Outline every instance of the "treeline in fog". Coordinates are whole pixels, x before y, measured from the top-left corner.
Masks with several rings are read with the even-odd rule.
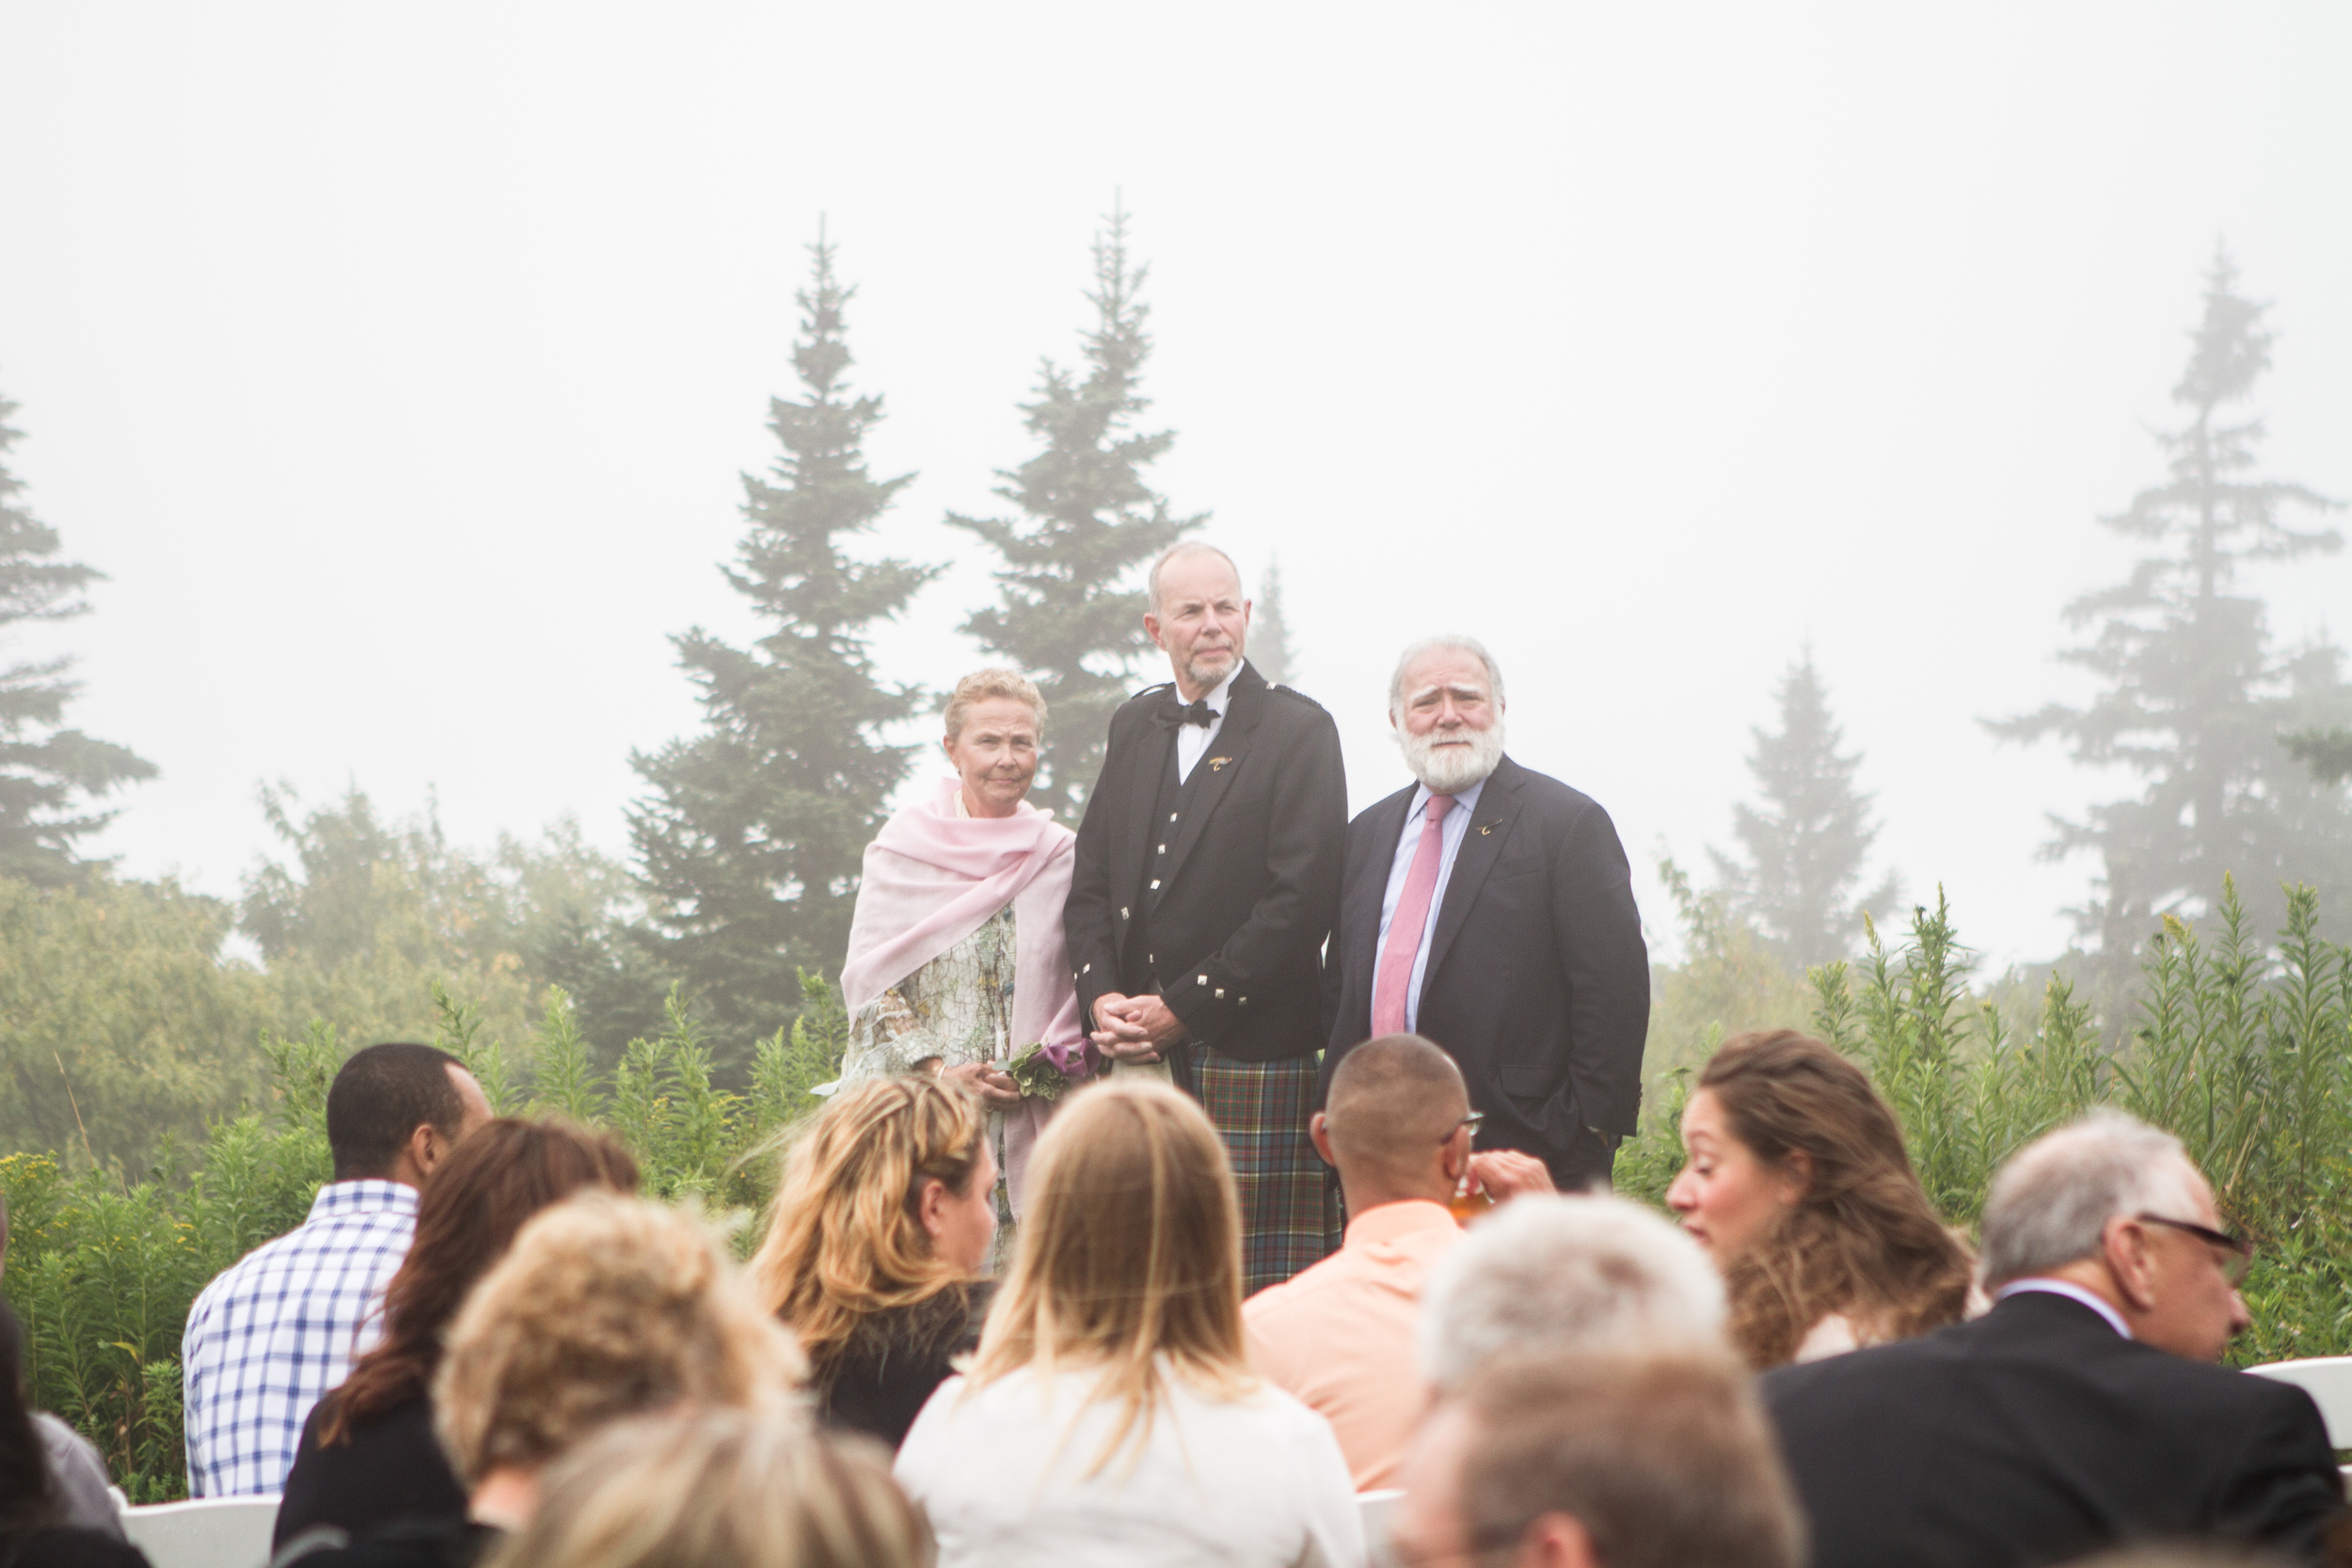
[[[865,448],[887,406],[854,372],[851,288],[829,240],[812,245],[788,394],[771,400],[771,466],[745,482],[741,546],[721,568],[761,628],[742,645],[695,628],[674,640],[705,714],[700,729],[638,752],[625,856],[603,854],[568,820],[482,848],[449,844],[432,814],[388,818],[360,789],[322,801],[266,787],[260,805],[280,844],[231,900],[121,878],[80,851],[152,765],[71,727],[72,673],[62,659],[21,663],[0,676],[0,1039],[13,1091],[0,1109],[0,1141],[81,1165],[137,1173],[200,1142],[211,1121],[269,1101],[268,1053],[325,1024],[343,1042],[449,1033],[509,1043],[519,1085],[550,994],[599,1069],[685,1026],[723,1090],[750,1092],[761,1059],[781,1063],[803,1022],[801,1067],[819,1072],[863,848],[925,750],[943,672],[882,669],[872,641],[956,551],[983,551],[997,586],[958,623],[983,659],[1032,674],[1052,709],[1036,800],[1074,822],[1100,758],[1105,715],[1143,680],[1140,567],[1208,518],[1154,490],[1151,471],[1176,437],[1150,418],[1147,274],[1115,213],[1093,245],[1089,324],[1068,356],[1047,359],[1019,405],[1030,443],[1007,456],[990,513],[943,516],[934,560],[884,559],[865,543],[914,475],[873,473]],[[2118,536],[2117,580],[2076,598],[2051,641],[2097,683],[2090,701],[1989,722],[1986,742],[2058,743],[2087,768],[2122,767],[2137,790],[2054,823],[2044,854],[2079,858],[2090,874],[2077,948],[2053,958],[2111,1048],[2138,1027],[2139,963],[2168,917],[2210,927],[2228,877],[2251,931],[2284,930],[2292,884],[2318,891],[2319,932],[2341,937],[2352,900],[2352,700],[2332,641],[2279,642],[2265,626],[2261,573],[2340,546],[2326,495],[2264,469],[2259,394],[2273,335],[2226,258],[2216,259],[2147,487],[2099,522]],[[1681,934],[1682,961],[1658,971],[1649,1070],[1666,1074],[1737,1026],[1803,1020],[1811,967],[1855,958],[1911,920],[1905,891],[1933,907],[1938,866],[1876,867],[1865,737],[1848,740],[1809,650],[1793,649],[1748,754],[1753,784],[1700,883],[1670,860],[1660,867],[1676,907],[1648,911],[1655,935]],[[93,569],[72,562],[7,466],[16,429],[0,436],[0,623],[72,615]],[[1275,570],[1258,587],[1250,658],[1273,680],[1294,675]],[[1917,662],[1922,702],[1965,702],[1966,649],[1949,644],[1892,654]],[[1970,982],[2022,1021],[2040,1008],[2044,970]],[[1987,635],[2022,635],[1995,605],[1974,617]]]

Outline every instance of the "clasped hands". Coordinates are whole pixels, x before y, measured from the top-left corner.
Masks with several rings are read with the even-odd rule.
[[[1116,1062],[1143,1064],[1162,1061],[1164,1049],[1186,1036],[1187,1028],[1158,995],[1129,996],[1109,991],[1093,1003],[1093,1015],[1100,1027],[1089,1036],[1098,1048]]]

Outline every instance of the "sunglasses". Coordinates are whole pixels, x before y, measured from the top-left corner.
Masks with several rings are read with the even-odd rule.
[[[2255,1246],[2247,1239],[2198,1224],[2150,1212],[2140,1212],[2134,1217],[2141,1223],[2157,1225],[2195,1237],[2221,1255],[2217,1260],[2233,1287],[2242,1282],[2250,1265]]]

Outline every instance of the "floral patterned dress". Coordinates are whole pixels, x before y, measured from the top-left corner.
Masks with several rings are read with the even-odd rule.
[[[909,1073],[934,1060],[945,1069],[978,1061],[1002,1066],[1016,1053],[1010,1027],[1017,950],[1014,911],[1009,904],[981,927],[860,1008],[851,1020],[841,1081],[845,1085],[872,1076]],[[1007,1185],[1003,1116],[992,1108],[988,1115],[988,1133],[996,1165],[997,1260],[1009,1259],[1013,1226]]]

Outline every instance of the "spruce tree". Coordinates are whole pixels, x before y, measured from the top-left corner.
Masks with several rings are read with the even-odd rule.
[[[1842,738],[1808,648],[1789,669],[1774,691],[1781,723],[1777,734],[1756,729],[1748,765],[1761,797],[1761,806],[1736,805],[1733,824],[1744,859],[1709,849],[1725,902],[1794,963],[1807,967],[1847,958],[1862,934],[1864,913],[1883,914],[1899,897],[1899,881],[1891,873],[1865,897],[1854,896],[1876,830],[1869,820],[1869,798],[1853,787],[1861,754],[1839,752]]]
[[[75,880],[88,865],[75,856],[74,843],[110,821],[114,813],[89,811],[89,802],[129,783],[156,776],[156,767],[119,745],[62,727],[63,710],[79,687],[66,676],[73,661],[66,656],[0,667],[0,874],[51,886]],[[55,530],[38,520],[21,499],[25,487],[8,467],[8,454],[23,435],[8,423],[19,405],[0,397],[0,630],[20,622],[66,619],[87,611],[81,591],[103,576],[89,566],[55,560],[61,542]]]
[[[1295,677],[1292,654],[1282,607],[1279,563],[1270,558],[1254,605],[1246,657],[1269,683],[1293,684]]]
[[[2262,420],[2228,420],[2226,410],[2249,399],[2272,355],[2265,307],[2242,296],[2227,252],[2216,253],[2185,372],[2171,395],[2188,421],[2158,436],[2169,475],[2104,524],[2150,548],[2122,584],[2076,598],[2064,612],[2070,627],[2096,627],[2090,639],[2058,657],[2096,674],[2105,689],[2080,709],[2058,705],[1989,726],[1997,736],[2024,741],[2056,736],[2085,767],[2127,766],[2146,782],[2138,797],[2093,806],[2082,821],[2057,819],[2045,859],[2089,850],[2100,858],[2096,897],[2075,913],[2080,929],[2121,964],[2159,913],[2197,914],[2217,897],[2230,872],[2261,930],[2283,920],[2282,879],[2338,882],[2347,836],[2345,809],[2278,742],[2280,730],[2321,722],[2344,703],[2333,650],[2320,645],[2274,660],[2259,599],[2233,591],[2245,565],[2338,549],[2342,538],[2333,529],[2288,527],[2286,516],[2334,510],[2340,505],[2297,483],[2255,476]]]
[[[704,732],[631,759],[652,792],[632,806],[628,822],[660,949],[709,1019],[723,1059],[740,1070],[754,1040],[791,1022],[800,998],[799,969],[835,974],[843,959],[864,849],[884,818],[887,800],[905,776],[913,748],[883,742],[884,729],[915,712],[923,693],[876,678],[866,638],[873,624],[898,614],[938,569],[897,560],[854,561],[842,544],[871,529],[913,474],[880,481],[869,475],[862,443],[882,414],[881,398],[850,391],[843,311],[853,293],[835,279],[833,250],[820,232],[793,359],[804,394],[797,401],[771,398],[770,426],[782,449],[771,482],[745,474],[747,532],[726,581],[750,600],[767,629],[750,647],[736,647],[699,628],[674,640],[707,715]]]
[[[1035,679],[1050,709],[1033,802],[1074,826],[1100,768],[1110,713],[1131,693],[1138,658],[1151,647],[1141,626],[1146,594],[1133,584],[1135,571],[1207,516],[1172,517],[1168,500],[1148,488],[1142,471],[1170,449],[1173,432],[1138,433],[1134,425],[1149,404],[1137,388],[1151,344],[1139,293],[1149,269],[1128,264],[1124,212],[1117,209],[1093,245],[1095,327],[1083,337],[1084,380],[1046,360],[1034,402],[1022,405],[1026,428],[1043,449],[1015,470],[1000,471],[996,495],[1020,508],[1019,520],[948,515],[946,522],[977,534],[1002,556],[999,603],[968,616],[961,629]]]

